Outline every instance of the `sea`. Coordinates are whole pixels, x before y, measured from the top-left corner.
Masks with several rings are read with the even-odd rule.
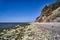
[[[0,23],[0,29],[2,29],[14,27],[18,25],[23,26],[30,25],[30,23]]]

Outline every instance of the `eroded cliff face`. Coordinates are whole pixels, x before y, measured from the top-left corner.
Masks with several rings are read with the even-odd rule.
[[[36,22],[60,22],[59,19],[60,21],[60,1],[57,1],[57,2],[44,7],[42,10],[41,15],[42,16],[38,16],[35,21]]]

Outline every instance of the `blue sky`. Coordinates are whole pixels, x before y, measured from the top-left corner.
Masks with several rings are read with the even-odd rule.
[[[0,0],[0,22],[33,22],[36,18],[38,16],[41,14],[41,11],[45,5],[48,5],[57,1],[58,0]]]

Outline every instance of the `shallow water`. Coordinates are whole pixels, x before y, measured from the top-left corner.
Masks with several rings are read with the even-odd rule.
[[[0,23],[0,29],[6,28],[15,27],[17,25],[24,26],[25,25],[29,25],[29,23]]]

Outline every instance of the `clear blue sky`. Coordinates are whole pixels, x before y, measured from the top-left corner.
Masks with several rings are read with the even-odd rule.
[[[33,22],[36,18],[36,17],[40,15],[41,13],[42,8],[46,5],[48,5],[52,3],[56,2],[56,0],[0,0],[0,22]]]

